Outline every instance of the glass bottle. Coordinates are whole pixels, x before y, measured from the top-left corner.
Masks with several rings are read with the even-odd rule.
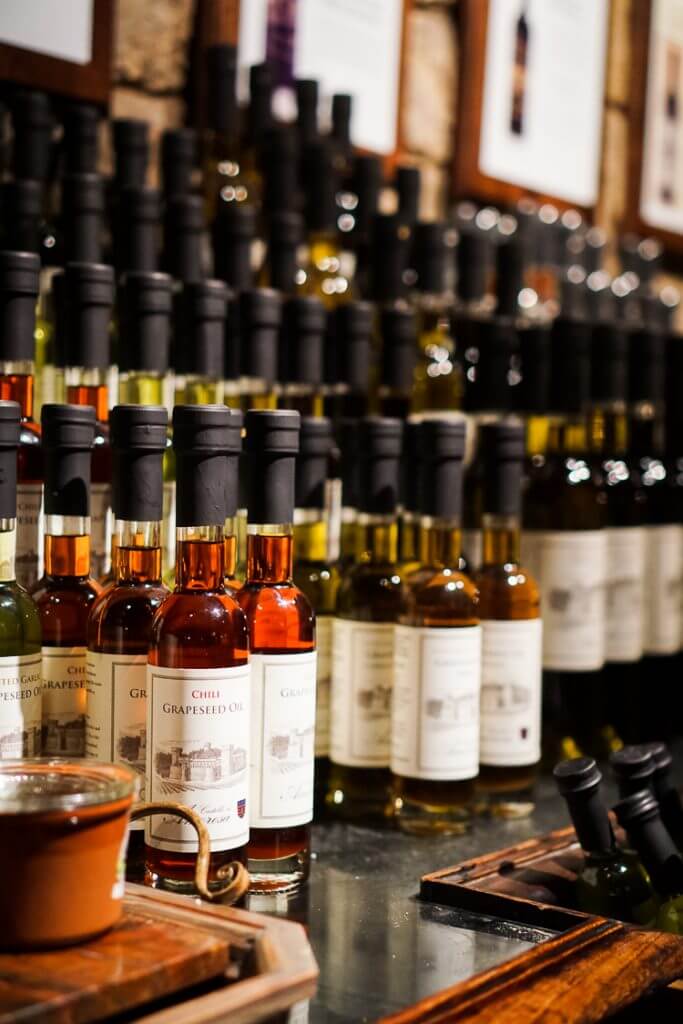
[[[224,553],[225,585],[228,590],[233,593],[240,589],[244,580],[244,565],[238,565],[238,546],[241,540],[240,529],[246,534],[246,510],[244,510],[242,521],[239,517],[240,486],[244,483],[240,480],[240,468],[244,417],[240,410],[231,408],[231,427],[240,427],[240,444],[233,444],[226,455],[223,473],[226,493],[226,516],[224,524]],[[231,440],[235,438],[234,431],[231,435]],[[246,549],[246,536],[243,547]]]
[[[679,849],[683,849],[683,806],[680,793],[672,777],[672,757],[667,745],[659,741],[647,744],[654,762],[653,788],[658,801],[662,818],[666,827]]]
[[[356,541],[359,495],[359,419],[344,418],[336,424],[336,435],[340,453],[339,466],[341,485],[341,507],[339,537],[339,563],[340,571],[346,571],[356,560]]]
[[[577,908],[587,913],[643,925],[654,925],[658,910],[658,901],[647,874],[636,854],[617,845],[607,811],[600,794],[601,774],[593,758],[581,757],[560,762],[554,769],[554,776],[560,792],[566,800],[577,837],[584,854],[584,861],[576,881]]]
[[[352,284],[342,257],[342,249],[338,238],[336,197],[338,192],[338,177],[333,158],[333,147],[329,139],[317,138],[304,143],[302,166],[305,207],[305,216],[308,244],[308,260],[299,277],[301,290],[308,295],[314,295],[322,299],[327,308],[333,308],[352,297]]]
[[[197,138],[195,130],[190,127],[184,126],[165,130],[162,134],[160,164],[162,191],[166,201],[177,195],[183,195],[193,191],[193,178],[197,155]]]
[[[0,400],[0,670],[2,674],[2,699],[0,703],[0,760],[38,756],[41,751],[42,680],[41,675],[41,630],[38,612],[31,598],[17,582],[15,570],[16,526],[17,453],[20,443],[21,408],[17,402]]]
[[[242,138],[243,168],[249,191],[250,201],[257,205],[261,204],[262,190],[262,148],[264,139],[272,126],[273,118],[272,110],[273,76],[271,64],[267,61],[249,67],[249,102],[243,124]]]
[[[419,205],[421,186],[421,173],[417,166],[403,164],[396,167],[395,184],[397,200],[398,215],[402,222],[412,228],[417,222],[419,214]]]
[[[284,209],[274,211],[268,220],[267,245],[265,258],[260,271],[258,282],[260,286],[273,288],[287,295],[294,294],[297,290],[301,260],[301,255],[304,233],[304,223],[302,215],[294,210]]]
[[[241,421],[222,405],[175,406],[173,417],[173,438],[177,471],[177,563],[175,588],[157,611],[152,624],[147,668],[147,793],[152,800],[172,797],[195,807],[208,824],[211,839],[209,885],[219,886],[222,868],[235,859],[243,860],[249,835],[248,771],[250,739],[250,681],[247,619],[225,586],[225,458],[240,444]],[[193,828],[168,813],[147,820],[145,827],[146,881],[154,886],[178,892],[193,892],[197,840]]]
[[[262,409],[275,409],[277,399],[274,387],[278,372],[279,334],[282,316],[282,301],[279,293],[271,289],[247,289],[239,294],[239,328],[240,372],[239,391],[244,412],[251,408]]]
[[[314,296],[291,297],[284,302],[280,343],[278,408],[295,409],[303,416],[321,416],[323,412],[322,384],[324,335],[326,326],[326,311],[322,301]]]
[[[163,494],[162,462],[167,439],[167,412],[158,405],[120,405],[111,410],[111,438],[113,463],[112,504],[115,526],[113,583],[91,607],[87,629],[86,756],[105,762],[119,761],[139,773],[141,798],[145,799],[145,777],[147,734],[146,707],[147,656],[153,617],[169,593],[161,579],[161,525]],[[140,879],[144,872],[144,822],[131,823],[127,857],[128,874]]]
[[[212,240],[214,260],[214,275],[222,280],[236,293],[252,288],[254,284],[254,270],[252,264],[252,251],[255,244],[257,221],[255,208],[249,204],[231,202],[219,204],[212,227]]]
[[[358,293],[364,297],[370,295],[370,282],[372,258],[372,228],[374,219],[378,212],[380,196],[383,183],[383,172],[381,159],[374,154],[356,153],[353,159],[350,177],[341,198],[342,213],[339,218],[339,226],[344,232],[356,261],[354,280],[357,284]]]
[[[654,783],[655,763],[651,752],[646,745],[629,745],[621,748],[610,755],[610,765],[618,787],[620,799],[644,789],[653,789]]]
[[[319,129],[318,123],[319,86],[317,80],[298,78],[293,83],[296,96],[296,131],[303,146],[317,139]]]
[[[373,308],[370,303],[354,299],[338,307],[329,314],[325,351],[325,386],[324,411],[335,423],[345,418],[361,418],[369,413],[369,392],[373,325]]]
[[[410,419],[405,421],[403,429],[400,469],[400,498],[398,560],[399,574],[405,578],[413,571],[420,567],[420,544],[421,522],[420,506],[421,432],[420,421]]]
[[[208,119],[208,127],[202,142],[202,156],[203,184],[207,221],[212,221],[219,201],[240,203],[250,199],[250,192],[242,165],[239,137],[239,114],[236,91],[237,53],[236,47],[230,44],[216,44],[208,47],[205,54],[207,74],[207,85],[206,92]]]
[[[163,269],[177,281],[183,284],[199,282],[204,277],[202,261],[203,234],[205,225],[203,204],[200,196],[185,192],[166,199],[163,226],[164,224]]]
[[[184,387],[181,391],[176,380],[176,404],[214,404],[222,402],[223,368],[224,359],[225,329],[229,292],[224,282],[215,278],[185,284],[177,311],[176,330],[182,338],[183,355],[182,359]]]
[[[397,509],[402,426],[400,420],[369,417],[358,422],[358,477],[355,561],[342,573],[333,625],[330,760],[327,806],[334,815],[348,820],[383,819],[387,811],[390,783],[391,698],[393,686],[394,627],[404,608],[405,587],[397,571],[398,544]]]
[[[120,321],[119,401],[123,405],[162,405],[164,397],[164,383],[169,364],[171,319],[173,300],[173,280],[168,274],[156,272],[127,272],[121,281],[118,298]]]
[[[378,407],[382,416],[404,419],[409,415],[413,405],[413,383],[418,351],[417,340],[417,320],[413,309],[396,305],[382,308],[379,317],[379,330],[381,342],[381,363],[378,393]]]
[[[518,330],[520,367],[520,381],[515,393],[515,408],[523,418],[526,429],[526,475],[529,479],[538,468],[544,465],[549,427],[550,348],[550,328],[544,324],[529,324]]]
[[[482,426],[480,433],[481,453],[484,465],[482,565],[473,578],[479,592],[479,613],[482,624],[481,742],[478,787],[493,814],[508,818],[527,816],[533,809],[533,790],[541,755],[542,627],[538,584],[520,562],[521,487],[525,442],[523,424],[503,421]]]
[[[152,272],[159,268],[160,231],[161,221],[161,195],[158,189],[143,184],[122,186],[117,193],[117,217],[112,226],[114,262],[117,277],[129,271],[144,272]]]
[[[90,406],[48,404],[43,407],[41,418],[45,481],[44,516],[44,574],[31,590],[40,617],[42,636],[43,720],[43,754],[52,756],[81,757],[85,755],[87,621],[90,609],[101,592],[100,586],[90,574],[91,525],[89,516],[91,491],[90,484],[91,457],[95,433],[95,411]]]
[[[481,635],[477,588],[459,569],[461,545],[462,468],[465,446],[465,424],[461,421],[430,419],[420,424],[420,567],[406,579],[404,603],[394,635],[394,687],[391,724],[392,805],[399,829],[418,834],[459,834],[468,824],[479,761],[479,709],[481,678]]]
[[[111,122],[114,163],[114,188],[117,193],[125,186],[145,186],[150,157],[149,122],[135,118],[115,118]]]

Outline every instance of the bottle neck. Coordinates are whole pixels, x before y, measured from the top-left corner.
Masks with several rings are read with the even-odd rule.
[[[48,514],[45,518],[45,572],[47,576],[84,578],[90,575],[90,538],[91,528],[90,517],[82,516],[65,516]]]
[[[113,566],[116,583],[127,584],[153,583],[161,581],[161,522],[153,521],[127,521],[116,519],[112,544]]]
[[[635,405],[629,412],[628,423],[630,438],[630,446],[633,453],[637,455],[654,455],[659,453],[663,450],[662,427],[662,419],[659,411],[653,403],[642,402]]]
[[[451,519],[439,519],[426,516],[421,518],[420,525],[420,564],[427,566],[441,568],[457,568],[460,560],[462,547],[462,533],[460,520],[455,518]]]
[[[225,574],[225,550],[224,531],[222,526],[203,526],[179,527],[176,531],[176,588],[182,590],[203,591],[223,590]]]
[[[355,508],[347,507],[342,507],[341,514],[340,549],[340,556],[343,561],[353,561],[356,556],[357,513]]]
[[[612,404],[596,406],[590,411],[588,419],[588,433],[590,450],[595,453],[609,456],[622,454],[626,452],[628,447],[628,422],[624,403],[617,402]]]
[[[357,561],[368,563],[396,564],[398,556],[398,526],[394,515],[381,515],[359,512],[356,522],[356,528],[355,557]]]
[[[664,898],[669,898],[683,894],[683,861],[658,811],[647,820],[630,823],[628,830],[628,836],[648,872],[659,895]]]
[[[303,508],[294,510],[294,540],[297,557],[297,561],[320,562],[326,562],[328,538],[327,524],[322,509]]]
[[[404,511],[400,518],[399,545],[399,560],[403,563],[418,561],[419,553],[420,523],[420,518],[417,513],[410,511]]]
[[[225,521],[223,534],[224,538],[224,563],[225,577],[231,580],[235,578],[237,562],[237,516],[229,516]]]
[[[184,404],[223,404],[223,391],[222,382],[212,377],[195,374],[186,374],[184,381]]]
[[[34,380],[34,365],[32,361],[9,361],[0,363],[0,400],[16,401],[20,406],[22,420],[33,420]]]
[[[526,420],[526,451],[528,456],[540,455],[545,454],[548,445],[549,419],[547,415],[530,414]]]
[[[121,404],[163,405],[163,390],[164,374],[139,371],[131,371],[121,376],[119,386],[119,400]]]
[[[520,522],[517,517],[502,517],[484,513],[482,520],[482,565],[487,566],[518,565],[520,560],[520,541],[521,535]]]
[[[567,413],[563,416],[554,416],[550,419],[548,434],[548,451],[555,454],[574,454],[586,452],[588,448],[588,434],[586,416],[582,413]]]
[[[95,410],[97,421],[104,423],[108,421],[109,413],[108,391],[106,381],[106,371],[99,368],[77,367],[67,367],[65,371],[66,401],[71,404],[92,406]]]
[[[0,519],[0,583],[8,583],[16,580],[15,558],[16,554],[16,519]]]
[[[567,795],[566,799],[578,840],[585,854],[603,857],[613,854],[616,848],[614,836],[605,805],[602,801],[599,787],[584,792]]]
[[[279,583],[291,580],[293,567],[293,525],[287,524],[247,524],[247,561],[246,578],[248,583]]]

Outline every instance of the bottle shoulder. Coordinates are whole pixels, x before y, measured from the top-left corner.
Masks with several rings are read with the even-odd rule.
[[[307,597],[314,609],[319,613],[331,613],[334,609],[336,596],[341,580],[339,568],[336,564],[329,564],[322,562],[311,562],[301,561],[294,564],[293,577],[294,583]]]
[[[598,529],[607,524],[607,497],[597,469],[587,456],[551,455],[530,474],[523,496],[524,524],[526,529],[567,530]]]
[[[97,647],[105,638],[101,635],[114,631],[129,634],[135,632],[143,635],[149,632],[154,615],[169,595],[168,589],[161,583],[116,586],[114,583],[101,593],[90,610],[88,625],[88,646]]]
[[[479,591],[479,613],[482,619],[534,619],[540,616],[540,590],[536,581],[522,565],[500,565],[498,566],[483,566],[474,574],[474,581]]]
[[[473,625],[479,622],[479,591],[473,580],[458,570],[425,566],[418,570],[409,577],[406,585],[405,608],[400,621],[406,624],[419,625]]]
[[[31,596],[41,612],[47,608],[66,608],[87,606],[95,602],[102,592],[102,586],[92,577],[53,577],[45,575],[34,584],[30,591]]]
[[[394,621],[402,610],[405,602],[405,584],[398,571],[397,566],[391,563],[365,563],[361,562],[354,565],[343,575],[337,596],[336,613],[344,617],[370,621]]]
[[[15,582],[0,583],[0,656],[11,656],[20,653],[31,653],[40,649],[41,641],[41,626],[38,608],[28,592]]]
[[[157,609],[151,624],[150,637],[150,647],[169,649],[174,657],[185,648],[191,648],[199,658],[210,649],[224,648],[227,655],[228,650],[246,649],[248,645],[248,630],[246,617],[236,598],[224,590],[208,591],[182,591],[176,590],[167,596]]]

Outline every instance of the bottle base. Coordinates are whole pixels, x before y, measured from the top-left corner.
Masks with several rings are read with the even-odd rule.
[[[528,817],[533,812],[535,804],[534,794],[537,766],[494,766],[481,764],[476,786],[477,813],[507,820],[514,820]]]
[[[308,857],[304,858],[297,855],[290,855],[273,860],[262,860],[249,858],[247,864],[250,880],[248,893],[253,895],[278,894],[283,894],[295,892],[305,884],[309,875],[309,866]]]
[[[391,775],[388,769],[365,768],[353,768],[331,764],[325,804],[330,819],[358,824],[376,825],[384,823],[393,813],[390,804]]]
[[[473,780],[449,782],[411,779],[395,775],[393,782],[390,810],[394,822],[398,829],[409,834],[421,836],[455,836],[464,834],[470,827],[472,818],[474,789]]]

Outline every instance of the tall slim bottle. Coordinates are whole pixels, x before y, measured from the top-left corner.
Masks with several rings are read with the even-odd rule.
[[[679,935],[683,933],[683,859],[662,819],[656,797],[650,790],[642,790],[620,800],[614,807],[618,822],[627,834],[629,842],[638,853],[652,880],[653,885],[662,902],[653,924],[657,929]]]
[[[420,480],[422,455],[421,432],[420,420],[409,419],[404,422],[402,441],[399,499],[400,506],[399,521],[399,551],[398,562],[401,576],[406,576],[420,566],[420,540],[421,524],[420,503]]]
[[[213,404],[223,402],[223,368],[227,306],[229,291],[222,280],[206,279],[199,282],[185,284],[177,310],[176,330],[180,332],[182,339],[183,355],[182,359],[184,384],[183,392],[176,388],[176,404]]]
[[[236,596],[248,622],[252,669],[252,720],[250,778],[251,808],[248,863],[253,891],[277,892],[298,887],[308,876],[310,861],[310,824],[313,814],[313,787],[316,678],[315,615],[307,597],[293,582],[293,519],[295,488],[295,459],[299,446],[300,415],[287,410],[251,410],[246,417],[246,442],[248,485],[247,569],[245,583]]]
[[[117,198],[118,203],[116,220],[113,224],[114,264],[118,276],[130,271],[151,272],[159,268],[161,209],[161,196],[158,189],[145,185],[126,185],[119,190]]]
[[[267,246],[265,258],[259,274],[259,285],[266,287],[271,287],[286,294],[292,294],[297,291],[301,274],[301,255],[304,236],[304,224],[302,215],[295,210],[283,209],[274,211],[268,219]]]
[[[414,395],[414,377],[418,354],[417,339],[417,320],[413,309],[397,306],[387,306],[380,311],[379,328],[381,347],[381,365],[378,392],[378,408],[382,416],[406,418],[412,410]]]
[[[42,679],[41,674],[41,630],[38,612],[31,598],[17,582],[15,568],[16,528],[17,452],[20,444],[21,412],[19,404],[12,401],[0,401],[0,669],[2,676],[0,707],[0,760],[39,756],[41,752]]]
[[[52,756],[83,757],[85,752],[87,622],[90,609],[101,592],[100,585],[90,576],[90,482],[91,458],[95,432],[95,412],[90,406],[48,404],[43,407],[41,421],[45,479],[44,515],[45,573],[31,591],[39,613],[42,633],[43,720],[43,753]]]
[[[214,44],[206,50],[208,129],[202,142],[202,162],[204,195],[208,221],[212,220],[219,202],[243,202],[251,198],[241,163],[239,132],[239,114],[236,90],[237,52],[235,46],[228,44]]]
[[[193,191],[193,177],[197,155],[197,138],[195,130],[190,127],[184,126],[178,128],[168,129],[163,132],[161,139],[160,166],[162,191],[166,201],[177,195],[183,195]]]
[[[356,560],[356,532],[359,498],[359,419],[346,418],[339,421],[335,428],[340,455],[339,463],[341,486],[341,504],[339,548],[339,561],[341,570],[347,570]]]
[[[164,385],[169,366],[171,318],[173,302],[173,280],[168,274],[156,272],[130,272],[125,274],[120,284],[118,300],[120,320],[119,400],[122,405],[162,405],[164,397]]]
[[[201,197],[190,193],[174,194],[166,200],[164,218],[163,269],[176,280],[184,284],[198,282],[204,277],[202,262],[202,242],[205,223],[203,206]]]
[[[251,204],[221,203],[218,208],[212,226],[212,240],[214,260],[214,274],[228,285],[233,291],[238,292],[251,288],[254,283],[254,269],[252,263],[252,253],[256,236],[257,220],[255,208]]]
[[[117,192],[125,186],[144,186],[146,182],[150,157],[149,122],[135,118],[115,118],[111,123],[114,158],[114,187]]]
[[[242,397],[242,407],[244,412],[251,408],[262,409],[275,409],[277,400],[275,388],[278,372],[279,334],[282,316],[282,298],[275,290],[258,288],[242,292],[239,297],[238,327],[239,331],[240,371],[239,393]]]
[[[359,418],[369,414],[369,394],[374,310],[370,303],[355,299],[338,307],[329,315],[325,357],[325,392],[324,404],[325,414],[337,422],[346,418]]]
[[[349,182],[343,194],[341,203],[343,211],[339,219],[340,227],[347,233],[348,243],[356,258],[354,277],[359,295],[365,297],[369,295],[372,254],[372,225],[379,208],[380,195],[383,183],[383,173],[381,160],[377,155],[359,153],[354,156]]]
[[[338,190],[338,174],[334,165],[332,145],[328,139],[317,138],[305,145],[303,156],[303,171],[306,224],[309,250],[309,258],[301,278],[301,288],[305,294],[314,295],[322,299],[327,308],[333,308],[352,297],[352,283],[342,262],[342,251],[337,230],[337,214],[336,197]]]
[[[324,339],[326,324],[326,311],[323,301],[313,295],[288,298],[284,303],[279,355],[278,407],[286,409],[296,409],[303,416],[321,416],[323,412],[322,384]]]
[[[162,461],[167,441],[167,410],[157,405],[120,405],[111,410],[111,436],[113,463],[112,490],[115,544],[113,583],[91,607],[87,629],[86,755],[101,761],[123,763],[140,775],[141,794],[144,799],[147,737],[146,706],[147,655],[154,614],[169,594],[161,579],[161,525],[163,490]],[[127,853],[128,871],[141,878],[144,871],[144,823],[133,822]]]
[[[176,586],[155,614],[151,629],[147,675],[147,793],[152,800],[172,797],[195,807],[208,825],[211,841],[209,885],[220,885],[221,871],[231,860],[244,859],[249,830],[248,772],[250,737],[250,679],[247,619],[225,586],[225,457],[241,446],[241,420],[223,405],[176,406],[172,420],[178,484],[176,510],[177,550]],[[146,877],[149,884],[174,891],[192,892],[197,846],[195,830],[171,814],[153,817],[145,825]]]

